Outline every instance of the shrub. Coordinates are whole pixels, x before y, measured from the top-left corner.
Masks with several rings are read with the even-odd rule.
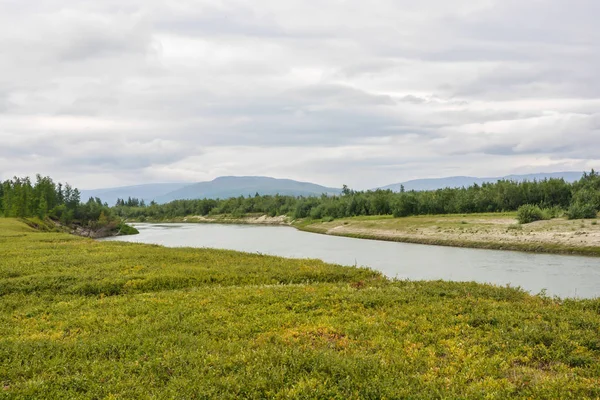
[[[525,224],[541,220],[550,219],[539,206],[535,205],[524,205],[519,208],[517,214],[517,218],[520,224]]]
[[[596,209],[593,204],[588,204],[576,203],[571,205],[571,206],[567,212],[567,217],[572,220],[575,219],[593,219],[597,217],[597,213]]]
[[[241,218],[245,217],[245,213],[242,207],[238,207],[231,214],[233,218]]]
[[[564,215],[564,210],[558,206],[554,206],[549,208],[545,208],[542,210],[544,214],[545,218],[543,219],[549,219],[561,217]]]
[[[309,215],[311,219],[320,219],[323,217],[324,213],[324,209],[323,205],[319,205],[311,210]]]
[[[124,223],[120,223],[117,227],[120,236],[121,235],[132,235],[139,234],[138,230],[132,226],[128,225]]]

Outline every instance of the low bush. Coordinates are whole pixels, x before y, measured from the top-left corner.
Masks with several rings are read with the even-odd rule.
[[[122,223],[117,226],[118,232],[119,230],[119,235],[132,235],[139,234],[138,230],[132,226],[128,225],[124,223]]]
[[[519,208],[517,214],[517,218],[520,224],[525,224],[541,220],[549,219],[549,217],[539,206],[533,205],[524,205]]]
[[[549,219],[558,218],[564,216],[565,213],[563,209],[557,206],[554,206],[549,208],[545,208],[542,210],[544,214],[545,218],[543,219]]]
[[[570,206],[567,212],[567,216],[569,220],[578,219],[595,219],[597,216],[597,211],[593,204],[589,204],[576,203]]]
[[[583,399],[600,397],[598,379],[600,368],[600,299],[579,300],[532,296],[520,289],[465,282],[386,280],[377,271],[327,264],[318,260],[292,259],[214,249],[168,248],[159,246],[84,239],[65,234],[37,232],[19,221],[0,218],[0,399],[199,398],[233,399],[238,398],[330,398],[341,399],[412,398]]]

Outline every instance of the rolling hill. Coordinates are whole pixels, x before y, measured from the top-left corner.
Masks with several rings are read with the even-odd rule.
[[[90,197],[98,197],[113,206],[118,198],[126,199],[129,197],[143,199],[148,203],[153,200],[159,203],[166,203],[178,199],[226,198],[253,195],[257,193],[264,195],[319,196],[323,194],[333,195],[341,193],[341,189],[322,186],[317,184],[286,179],[256,176],[223,176],[210,181],[194,183],[170,183],[148,184],[81,191],[81,198],[84,202]],[[427,179],[418,179],[389,185],[379,188],[399,191],[402,184],[406,190],[434,190],[447,187],[465,187],[486,182],[495,182],[500,179],[507,179],[517,181],[551,178],[563,178],[569,182],[575,181],[581,178],[583,172],[557,172],[555,173],[542,173],[523,175],[510,175],[502,177],[492,177],[484,178],[461,176]]]
[[[441,178],[423,179],[412,180],[404,182],[388,185],[379,189],[390,189],[394,191],[399,191],[402,184],[407,191],[412,190],[421,191],[430,190],[434,190],[448,187],[452,188],[457,187],[467,187],[476,184],[480,185],[487,182],[495,182],[503,179],[517,181],[525,181],[540,180],[548,178],[562,178],[568,182],[572,182],[578,180],[582,177],[583,172],[557,172],[553,173],[541,173],[522,175],[510,175],[502,177],[491,177],[483,178],[463,176],[458,176]]]
[[[148,203],[154,200],[159,203],[166,203],[178,199],[226,198],[253,195],[257,193],[264,195],[272,195],[276,194],[298,196],[319,196],[324,193],[329,194],[335,194],[340,193],[342,189],[326,187],[312,183],[295,181],[294,180],[252,176],[244,177],[227,176],[217,178],[211,181],[194,183],[170,183],[148,184],[110,188],[87,190],[81,190],[81,198],[83,202],[92,197],[97,197],[110,205],[114,205],[119,197],[125,200],[129,197],[141,199]]]
[[[220,177],[208,182],[202,182],[183,187],[166,194],[155,199],[159,203],[165,203],[179,199],[226,198],[253,195],[257,193],[261,195],[273,195],[278,194],[282,195],[303,196],[319,196],[322,194],[336,194],[341,192],[341,189],[325,187],[320,185],[306,182],[301,182],[288,179],[279,179],[267,177],[257,177],[253,176],[243,177],[227,176],[229,177]]]

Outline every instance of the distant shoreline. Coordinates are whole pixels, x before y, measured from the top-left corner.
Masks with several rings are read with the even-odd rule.
[[[489,214],[463,214],[393,218],[389,216],[344,218],[331,221],[311,220],[301,220],[293,221],[285,216],[270,217],[266,215],[252,215],[241,217],[234,217],[230,215],[202,216],[191,216],[158,221],[147,220],[143,221],[133,220],[128,222],[145,223],[204,223],[290,226],[305,232],[363,239],[466,248],[518,251],[536,253],[591,256],[600,257],[600,228],[592,221],[569,221],[561,218],[522,225],[516,224],[515,213],[493,213]]]

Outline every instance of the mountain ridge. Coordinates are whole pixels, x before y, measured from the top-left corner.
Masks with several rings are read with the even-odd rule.
[[[556,178],[562,178],[569,182],[579,180],[582,176],[584,172],[574,171],[564,171],[562,172],[522,174],[513,174],[500,177],[485,177],[455,176],[440,178],[435,178],[417,179],[383,186],[378,188],[384,190],[389,189],[395,191],[400,191],[400,186],[403,185],[406,191],[413,190],[419,191],[428,190],[435,190],[450,187],[450,188],[471,186],[474,184],[493,183],[499,180],[528,181]]]
[[[199,182],[174,191],[166,194],[156,199],[157,203],[164,203],[175,200],[182,199],[215,198],[226,198],[253,195],[258,192],[261,195],[273,195],[278,194],[282,195],[305,196],[318,196],[322,194],[337,194],[341,193],[341,189],[322,186],[314,183],[260,176],[222,176],[206,182]]]
[[[253,195],[257,193],[265,195],[319,196],[323,194],[333,195],[341,193],[341,189],[324,186],[309,182],[261,176],[221,176],[210,181],[198,182],[145,184],[88,190],[81,190],[81,198],[84,202],[90,197],[97,197],[113,206],[118,198],[126,199],[129,197],[142,199],[147,203],[154,201],[162,203],[183,199],[216,198],[226,198]],[[371,189],[378,189],[399,191],[402,184],[405,190],[434,190],[449,187],[459,187],[498,181],[504,179],[519,181],[552,178],[562,178],[570,182],[580,179],[584,172],[571,171],[561,172],[526,174],[513,174],[500,177],[485,177],[455,176],[439,178],[416,179]]]

